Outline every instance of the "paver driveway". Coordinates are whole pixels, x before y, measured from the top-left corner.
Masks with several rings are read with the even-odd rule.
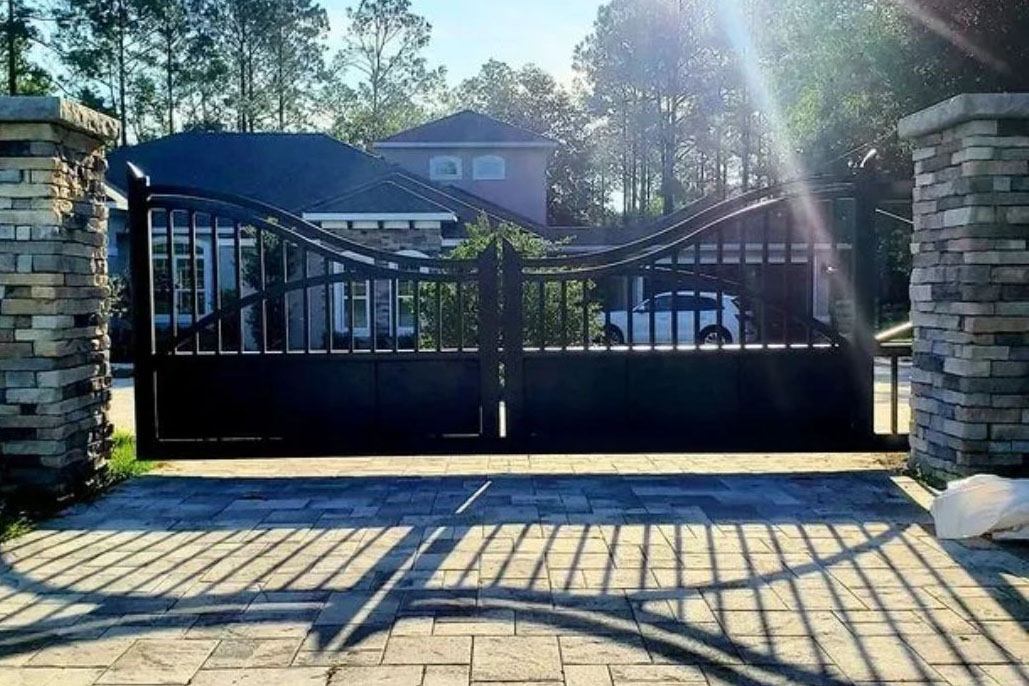
[[[173,463],[4,546],[0,583],[0,684],[107,684],[464,686],[500,682],[573,686],[909,683],[1017,685],[1029,683],[1029,566],[1022,550],[981,542],[944,544],[932,538],[926,513],[913,500],[926,495],[908,479],[891,479],[874,456],[524,457],[386,458]]]

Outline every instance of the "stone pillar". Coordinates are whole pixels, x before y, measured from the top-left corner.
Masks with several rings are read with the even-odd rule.
[[[116,121],[72,102],[50,97],[0,97],[0,416],[0,495],[33,507],[47,507],[66,499],[101,475],[109,451],[111,427],[107,418],[111,383],[104,309],[108,290],[106,267],[105,144],[114,140],[118,130]]]
[[[913,269],[910,288],[914,328],[914,364],[912,387],[911,465],[939,481],[981,472],[1026,476],[1029,471],[1029,196],[1029,94],[960,95],[900,121],[900,137],[913,140],[916,181],[914,195]]]

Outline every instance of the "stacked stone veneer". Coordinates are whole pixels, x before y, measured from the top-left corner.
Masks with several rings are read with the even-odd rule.
[[[1029,471],[1029,206],[1029,95],[1023,94],[961,95],[901,121],[900,136],[913,140],[916,180],[914,195],[913,271],[910,290],[915,331],[912,391],[911,464],[940,480],[984,472],[1026,476]]]
[[[115,140],[116,121],[63,99],[35,97],[0,97],[0,496],[43,508],[68,496],[99,476],[109,451],[111,430],[108,420],[110,377],[104,309],[108,291],[106,264],[105,143]]]

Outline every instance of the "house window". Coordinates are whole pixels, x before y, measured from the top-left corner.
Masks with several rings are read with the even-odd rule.
[[[355,335],[367,335],[369,324],[369,306],[368,289],[369,283],[365,281],[353,282],[354,331]],[[347,290],[350,283],[345,281],[339,287],[337,300],[341,318],[343,331],[349,331],[350,323],[349,300]]]
[[[397,283],[396,300],[396,304],[398,316],[397,320],[398,334],[402,331],[406,333],[414,330],[415,322],[414,303],[415,287],[415,283],[410,281],[402,281]]]
[[[473,161],[473,178],[476,180],[502,180],[506,178],[506,163],[503,157],[493,155],[477,156]]]
[[[429,163],[430,173],[430,178],[434,180],[454,180],[462,178],[462,162],[460,158],[452,156],[437,156],[431,158]]]
[[[178,323],[192,322],[193,312],[192,259],[189,249],[189,238],[176,236],[174,240],[174,298]],[[153,243],[154,277],[155,289],[155,322],[170,322],[171,304],[167,286],[168,274],[168,261],[167,240],[166,236],[154,236]],[[198,319],[210,313],[210,299],[207,293],[207,243],[198,241],[196,245],[197,282],[196,286],[198,311],[196,315]]]

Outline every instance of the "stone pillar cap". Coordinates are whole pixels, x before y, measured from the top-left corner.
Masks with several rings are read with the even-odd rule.
[[[78,103],[64,98],[43,96],[1,96],[0,101],[0,123],[49,123],[63,126],[104,141],[116,141],[120,128],[118,121]]]
[[[899,136],[903,139],[916,138],[932,134],[968,121],[977,120],[1018,119],[1029,119],[1029,93],[982,93],[980,94],[961,94],[901,119],[898,128]]]

